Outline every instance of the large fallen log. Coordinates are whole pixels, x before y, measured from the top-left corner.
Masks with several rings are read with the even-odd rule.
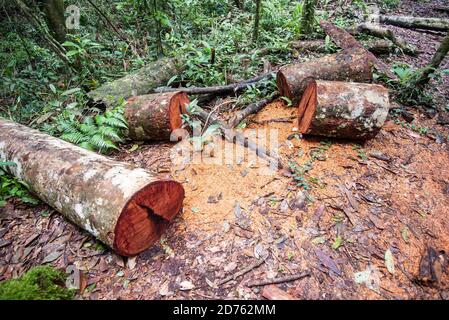
[[[381,85],[356,83],[323,81],[318,80],[309,82],[299,105],[298,116],[298,126],[299,132],[303,134],[324,136],[336,138],[343,138],[359,140],[363,140],[371,138],[375,136],[381,128],[387,118],[389,110],[389,101],[388,90]]]
[[[367,82],[372,82],[372,69],[371,64],[365,53],[356,53],[344,52],[336,54],[329,55],[302,63],[291,64],[283,67],[277,72],[277,86],[281,95],[289,98],[295,106],[298,102],[307,85],[308,80],[315,79],[348,81]]]
[[[171,93],[166,93],[145,95],[133,97],[128,99],[125,110],[125,115],[128,125],[128,137],[134,140],[140,141],[149,140],[170,140],[170,136],[173,130],[181,128],[182,124],[182,120],[181,115],[186,113],[186,105],[190,102],[186,94],[182,92],[175,92]]]
[[[127,99],[133,96],[144,95],[148,93],[153,89],[166,83],[174,76],[180,73],[184,69],[184,64],[180,61],[174,58],[163,58],[150,63],[144,67],[124,77],[103,85],[87,94],[92,101],[97,104],[102,104],[108,106],[112,106],[117,103],[120,99]]]
[[[433,18],[424,17],[402,16],[378,15],[371,15],[370,18],[374,19],[382,23],[392,25],[398,26],[403,28],[414,29],[420,29],[440,31],[445,31],[449,30],[449,19]]]
[[[165,87],[157,88],[151,91],[157,93],[159,93],[182,91],[190,95],[208,94],[223,95],[223,94],[236,93],[245,89],[250,85],[257,83],[261,81],[273,78],[273,73],[268,73],[259,76],[236,83],[231,84],[222,86],[202,87],[175,88]]]
[[[354,53],[364,53],[369,60],[379,72],[383,73],[392,79],[396,79],[396,76],[391,72],[389,67],[383,62],[376,58],[372,53],[367,51],[360,42],[357,41],[353,36],[343,29],[336,26],[324,20],[320,22],[320,25],[327,35],[329,35],[336,44],[343,49],[345,49]]]
[[[320,39],[316,40],[309,40],[297,41],[291,42],[291,47],[295,49],[301,51],[305,50],[308,51],[312,51],[318,53],[326,53],[327,51],[325,41],[326,40]],[[383,54],[393,52],[394,46],[392,42],[385,40],[379,40],[375,41],[370,41],[363,45],[369,51],[376,54]]]
[[[112,248],[119,254],[126,256],[133,256],[146,249],[158,240],[171,221],[181,209],[185,191],[180,183],[170,180],[161,180],[143,169],[110,159],[27,127],[5,120],[0,120],[0,159],[13,162],[15,166],[8,166],[7,170],[13,175],[27,184],[33,193],[67,218]]]

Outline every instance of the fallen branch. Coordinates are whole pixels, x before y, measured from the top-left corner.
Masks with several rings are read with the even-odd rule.
[[[417,82],[418,85],[423,85],[428,83],[430,79],[430,75],[436,71],[446,56],[449,51],[449,31],[446,36],[443,39],[440,45],[429,64],[423,72]]]
[[[297,115],[283,118],[276,118],[264,120],[256,121],[257,120],[252,120],[249,122],[261,125],[269,123],[292,123],[294,119],[297,119]]]
[[[152,91],[158,93],[181,91],[191,95],[207,94],[224,95],[222,94],[235,93],[241,91],[247,88],[247,86],[261,81],[263,80],[270,79],[274,77],[273,73],[269,73],[265,74],[240,82],[228,85],[223,86],[201,87],[177,88],[171,88],[167,87],[157,88]]]
[[[255,262],[247,267],[241,270],[230,276],[229,276],[218,282],[217,286],[221,286],[225,284],[230,281],[235,280],[239,277],[242,276],[256,268],[262,265],[265,261],[262,259],[260,259]]]
[[[336,26],[329,22],[323,20],[319,23],[327,35],[328,34],[338,46],[342,48],[347,50],[351,50],[355,52],[362,52],[366,54],[368,59],[370,60],[379,72],[383,73],[392,79],[396,79],[396,76],[392,73],[387,65],[383,62],[377,59],[372,53],[367,51],[360,42],[359,42],[351,35],[343,29]]]
[[[326,53],[327,51],[325,43],[325,40],[306,40],[302,41],[295,41],[291,43],[292,47],[297,50],[301,50],[311,51],[319,53]],[[369,51],[376,54],[388,53],[393,51],[394,47],[393,43],[389,41],[383,40],[379,40],[377,41],[371,41],[363,45]]]
[[[254,281],[247,284],[245,285],[248,287],[263,286],[273,284],[277,284],[294,281],[307,277],[311,275],[310,271],[305,271],[300,273],[292,275],[277,278],[264,280],[260,281]]]
[[[204,123],[218,124],[221,136],[228,141],[232,143],[238,143],[243,146],[255,152],[257,156],[268,161],[270,165],[275,166],[279,169],[287,169],[288,167],[280,158],[274,151],[265,148],[259,145],[243,135],[242,133],[237,132],[227,124],[225,122],[218,119],[210,113],[206,112],[205,110],[198,106],[196,106],[194,116],[198,116]]]
[[[276,93],[265,99],[260,100],[259,102],[253,103],[249,105],[244,109],[240,111],[232,118],[228,121],[230,127],[233,128],[237,126],[239,124],[247,117],[252,114],[254,114],[258,112],[275,99],[278,95],[277,93]]]

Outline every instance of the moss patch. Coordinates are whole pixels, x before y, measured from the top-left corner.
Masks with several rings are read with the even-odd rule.
[[[0,282],[0,300],[69,300],[74,298],[75,294],[74,290],[68,290],[65,286],[66,275],[60,271],[48,266],[39,266],[31,269],[18,279],[12,279]]]

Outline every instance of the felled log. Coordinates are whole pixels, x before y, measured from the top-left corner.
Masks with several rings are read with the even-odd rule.
[[[126,99],[133,96],[144,95],[148,93],[153,89],[166,83],[174,76],[180,73],[184,69],[184,64],[179,60],[172,58],[163,58],[150,63],[144,67],[124,77],[103,85],[87,94],[91,101],[97,104],[102,104],[108,106],[112,106],[118,102],[121,98]]]
[[[443,39],[440,45],[431,60],[422,73],[420,77],[417,81],[417,85],[423,85],[429,82],[430,78],[430,75],[436,71],[442,62],[445,58],[449,51],[449,31]]]
[[[163,87],[154,89],[153,92],[160,93],[182,91],[186,93],[191,95],[206,94],[212,94],[219,95],[239,92],[245,89],[250,85],[264,80],[273,78],[273,73],[268,73],[259,76],[236,83],[231,84],[222,86],[202,87],[175,88]]]
[[[372,67],[366,54],[344,52],[335,54],[329,55],[302,63],[291,64],[283,67],[277,72],[277,86],[281,96],[287,97],[296,105],[305,89],[307,85],[308,80],[312,79],[335,80],[347,81],[368,82],[372,82]]]
[[[317,81],[313,80],[309,82],[299,105],[298,116],[298,129],[301,134],[324,136],[336,138],[343,138],[359,140],[364,140],[374,137],[382,127],[387,117],[389,109],[389,101],[388,90],[381,85],[343,82]]]
[[[376,58],[372,53],[367,51],[360,42],[357,41],[353,36],[343,29],[336,26],[326,21],[321,21],[320,25],[327,35],[329,35],[336,44],[343,49],[349,50],[354,53],[364,53],[369,60],[379,72],[383,73],[392,79],[396,79],[396,76],[391,72],[389,67],[383,62]]]
[[[311,40],[295,41],[291,43],[292,47],[297,50],[303,51],[303,50],[316,52],[317,53],[326,53],[326,49],[325,40]],[[391,42],[384,40],[380,40],[376,41],[371,41],[363,45],[367,50],[373,53],[380,54],[388,53],[392,52],[394,48]]]
[[[421,29],[439,31],[445,31],[449,30],[449,19],[434,18],[424,17],[402,16],[378,15],[372,17],[378,21],[385,24],[393,25],[404,28],[413,29]]]
[[[395,34],[392,30],[380,25],[371,23],[363,23],[358,25],[354,28],[347,31],[353,35],[357,33],[364,33],[375,37],[388,39],[395,45],[406,53],[412,55],[416,55],[420,51],[413,45],[408,43],[401,37]],[[368,48],[372,53],[373,51]]]
[[[16,163],[6,168],[10,173],[28,185],[33,193],[67,218],[112,248],[120,255],[129,256],[135,255],[146,249],[158,240],[171,221],[181,209],[184,196],[184,188],[176,181],[159,179],[146,170],[112,160],[69,143],[19,124],[0,119],[0,159]]]
[[[181,128],[182,124],[182,120],[181,115],[186,113],[186,105],[190,102],[186,94],[182,92],[167,93],[154,94],[131,97],[127,102],[125,110],[125,115],[128,125],[128,137],[135,141],[156,140],[169,140],[173,130]]]

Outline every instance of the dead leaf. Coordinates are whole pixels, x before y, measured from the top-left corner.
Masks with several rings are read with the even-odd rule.
[[[390,249],[387,249],[385,253],[385,264],[390,274],[394,274],[395,270],[394,259],[393,255]]]
[[[137,257],[131,257],[133,258],[128,258],[127,262],[127,266],[129,270],[133,270],[135,268],[136,264]]]
[[[55,251],[57,252],[53,252],[48,255],[43,259],[42,264],[48,263],[52,262],[56,260],[62,255],[63,251]]]
[[[195,286],[192,282],[188,281],[184,281],[180,283],[180,288],[178,288],[182,291],[186,291],[191,290],[195,288]]]
[[[329,256],[322,251],[317,248],[315,248],[315,252],[321,264],[331,270],[338,275],[340,275],[343,273],[342,272],[334,260]]]

